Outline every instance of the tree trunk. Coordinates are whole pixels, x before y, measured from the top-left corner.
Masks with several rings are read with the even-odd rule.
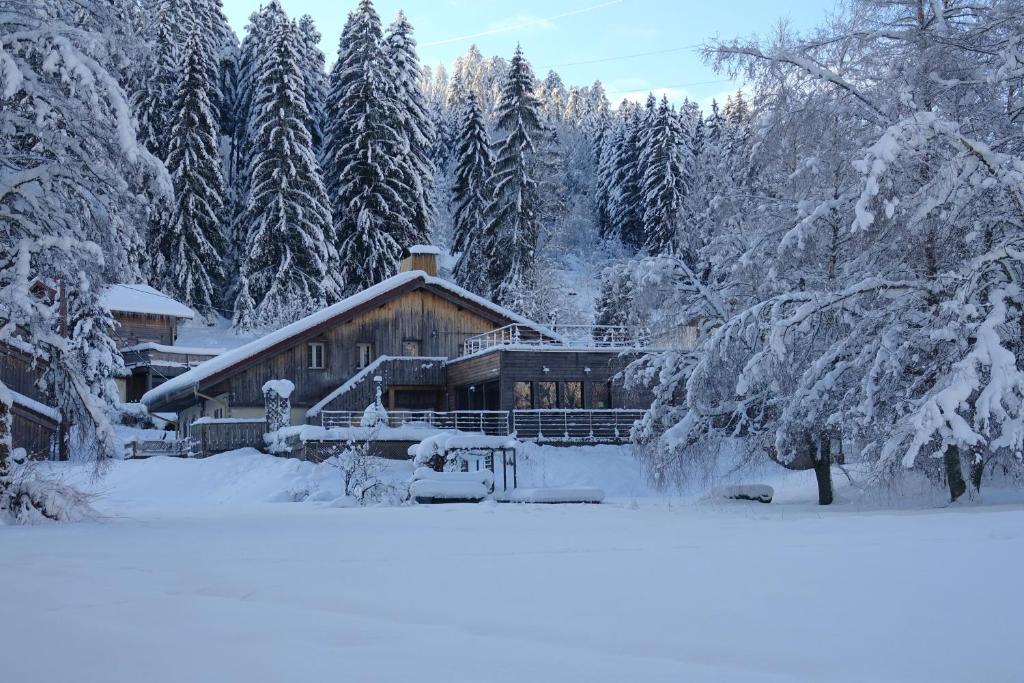
[[[819,498],[819,505],[830,505],[833,501],[833,486],[831,472],[831,440],[827,433],[819,436],[817,447],[814,451],[814,469],[817,482]]]
[[[969,468],[969,477],[973,495],[978,495],[980,492],[984,467],[984,460],[980,449],[972,449],[972,457]]]
[[[9,394],[5,385],[0,381],[0,513],[7,507],[8,489],[10,485],[10,475],[9,466],[12,447],[11,434],[12,430],[11,405],[8,401]]]
[[[954,445],[948,445],[944,453],[944,463],[951,501],[954,502],[966,492],[967,488],[964,478],[960,458],[960,454],[958,446]]]

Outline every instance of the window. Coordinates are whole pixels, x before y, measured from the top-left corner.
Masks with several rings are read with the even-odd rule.
[[[307,346],[307,364],[309,369],[325,369],[325,345],[319,342],[311,343]]]
[[[561,382],[560,407],[566,409],[579,409],[583,408],[583,387],[582,382],[575,381]]]
[[[357,343],[357,369],[365,369],[373,360],[373,343]]]
[[[409,357],[412,356],[420,356],[421,344],[420,340],[405,340],[402,347],[403,351],[403,356]]]
[[[592,408],[597,409],[606,409],[611,408],[611,404],[610,383],[594,383],[591,385],[592,399]]]
[[[528,382],[515,382],[513,387],[514,399],[514,409],[527,410],[533,407],[532,383]]]
[[[500,390],[498,381],[491,381],[483,384],[482,391],[482,410],[498,410],[500,406]]]
[[[214,408],[213,415],[213,419],[222,419],[226,416],[224,414],[224,410],[222,407]]]
[[[535,383],[535,400],[536,408],[541,409],[552,409],[557,408],[557,383],[544,381]]]

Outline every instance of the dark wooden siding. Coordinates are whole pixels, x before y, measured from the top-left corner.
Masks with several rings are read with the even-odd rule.
[[[176,338],[176,327],[178,319],[170,316],[113,311],[112,315],[119,324],[114,331],[114,336],[119,346],[124,347],[146,342],[151,342],[169,345],[173,345]]]
[[[584,382],[584,408],[593,408],[593,385],[612,382],[611,401],[613,408],[647,408],[651,398],[639,392],[627,392],[620,381],[613,379],[630,361],[616,352],[530,351],[502,351],[500,365],[500,389],[502,409],[514,409],[514,383],[518,381],[549,381],[556,382],[577,381]]]
[[[452,358],[460,355],[466,338],[496,328],[496,323],[432,292],[420,289],[405,293],[372,309],[340,322],[315,339],[309,339],[261,361],[224,381],[203,390],[206,395],[229,394],[229,402],[235,406],[263,406],[262,386],[267,380],[283,378],[294,381],[296,388],[292,396],[292,406],[308,408],[357,373],[357,343],[373,343],[373,358],[384,355],[403,356],[403,342],[411,340],[420,341],[419,356]],[[321,370],[309,369],[307,362],[307,347],[310,342],[325,343],[325,368]]]
[[[365,376],[350,390],[330,402],[323,410],[363,410],[375,400],[376,394],[375,376],[380,376],[382,380],[383,402],[388,405],[388,390],[393,387],[406,387],[421,386],[434,387],[442,390],[446,382],[446,369],[443,360],[431,361],[420,359],[395,359],[386,361]]]
[[[49,419],[38,415],[15,404],[11,410],[12,418],[12,443],[15,448],[24,448],[29,456],[34,459],[46,459],[51,455],[51,450],[56,442],[56,425]]]
[[[42,358],[34,361],[31,355],[6,344],[0,343],[0,380],[12,390],[25,396],[44,403],[47,402],[43,394],[35,384],[44,369]]]
[[[447,369],[449,390],[448,403],[449,410],[457,410],[455,388],[478,385],[499,378],[501,370],[502,353],[497,351],[479,355],[463,360],[458,360],[449,364]],[[501,408],[507,407],[503,403]]]

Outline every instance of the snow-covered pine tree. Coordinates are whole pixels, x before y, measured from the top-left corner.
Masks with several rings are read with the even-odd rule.
[[[610,120],[602,134],[597,149],[597,161],[595,201],[596,205],[596,217],[598,233],[605,241],[615,238],[617,234],[612,219],[612,202],[616,187],[615,182],[618,165],[618,153],[622,145],[622,139],[625,134],[625,127],[621,119],[617,117]]]
[[[231,247],[227,263],[238,264],[247,237],[242,220],[249,194],[250,178],[248,171],[251,166],[253,150],[252,133],[252,123],[255,113],[252,108],[252,100],[263,59],[270,49],[270,38],[267,27],[280,20],[283,13],[278,3],[272,1],[251,15],[238,59],[238,70],[232,106],[233,134],[229,162],[231,183],[230,190],[231,204],[229,213],[230,221],[229,240]]]
[[[402,110],[397,100],[397,86],[394,80],[395,69],[385,42],[380,20],[370,0],[361,0],[347,23],[340,43],[338,59],[332,72],[328,111],[330,119],[324,163],[324,174],[331,199],[335,232],[342,241],[339,250],[341,278],[349,294],[367,287],[395,274],[402,251],[417,242],[415,196],[407,181],[412,170],[408,164],[408,144]]]
[[[496,128],[506,134],[497,151],[493,177],[493,198],[487,210],[487,222],[484,232],[489,297],[500,304],[520,312],[526,312],[534,278],[534,267],[539,230],[537,184],[533,176],[534,137],[543,132],[539,103],[533,93],[534,74],[518,45],[505,80],[496,114]]]
[[[667,97],[663,96],[647,139],[647,150],[645,162],[645,175],[643,181],[645,250],[650,254],[670,253],[676,246],[676,237],[680,227],[693,164],[687,153],[686,139],[678,117],[668,103]]]
[[[644,120],[643,107],[625,100],[619,110],[621,131],[615,136],[610,188],[611,192],[608,203],[609,224],[614,233],[627,245],[634,249],[640,249],[644,246],[643,216],[644,206],[642,190],[643,172],[643,146]]]
[[[421,85],[421,69],[417,54],[413,30],[404,13],[400,10],[394,21],[387,30],[386,41],[394,69],[392,78],[408,147],[407,158],[404,164],[410,168],[405,183],[412,191],[410,202],[413,213],[410,218],[413,230],[412,243],[429,244],[434,214],[432,203],[435,170],[430,155],[435,133]]]
[[[486,127],[474,94],[468,93],[458,136],[460,142],[453,190],[454,228],[452,251],[460,254],[454,270],[455,279],[461,286],[479,294],[487,294],[486,265],[484,235],[486,224],[486,212],[491,199],[490,186],[494,162]]]
[[[319,46],[321,36],[311,16],[303,14],[297,25],[301,42],[300,61],[303,75],[306,104],[310,117],[310,134],[314,149],[319,157],[322,151],[324,143],[325,111],[328,87],[327,75],[325,69],[325,57]]]
[[[239,274],[245,283],[244,296],[238,296],[233,323],[240,329],[256,329],[287,324],[336,299],[338,293],[328,273],[332,246],[327,238],[331,227],[329,204],[308,127],[311,117],[306,105],[301,59],[302,41],[297,29],[282,13],[277,23],[267,27],[272,39],[269,52],[263,58],[251,107],[255,113],[251,131],[254,153],[250,168],[250,194],[243,217],[247,237]]]
[[[140,88],[133,96],[133,108],[138,124],[138,139],[153,155],[162,160],[167,158],[169,136],[173,121],[173,103],[177,91],[180,62],[180,52],[171,26],[175,18],[171,5],[171,0],[165,0],[158,5],[153,22],[154,34],[151,39],[146,72]]]
[[[223,301],[225,272],[223,258],[226,248],[222,222],[226,192],[222,178],[216,133],[216,121],[208,98],[210,66],[204,43],[197,32],[186,43],[183,66],[184,72],[175,99],[176,118],[171,133],[167,163],[174,185],[174,204],[160,227],[156,242],[156,271],[162,288],[204,315],[210,316]]]
[[[71,450],[77,459],[101,459],[117,453],[118,443],[115,433],[106,416],[113,414],[119,404],[119,393],[113,378],[125,376],[126,371],[122,357],[113,338],[116,323],[108,310],[100,306],[98,293],[92,289],[95,272],[84,271],[66,286],[68,334],[60,354],[62,362],[50,365],[41,379],[56,400],[56,406],[64,419],[71,425]],[[88,400],[81,400],[81,396],[89,396]]]
[[[543,113],[549,124],[562,121],[566,114],[567,91],[563,81],[556,71],[550,70],[540,85],[538,93],[538,99],[541,103]]]

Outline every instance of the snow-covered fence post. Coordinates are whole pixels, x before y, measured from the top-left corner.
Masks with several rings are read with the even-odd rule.
[[[291,414],[290,396],[294,389],[294,384],[288,380],[270,380],[264,384],[262,388],[264,395],[267,426],[268,433],[276,431],[290,425],[291,421],[290,412]]]
[[[8,508],[11,482],[9,461],[11,456],[12,446],[11,432],[12,422],[11,407],[13,403],[13,396],[4,384],[0,381],[0,516]]]
[[[374,376],[375,390],[375,400],[365,409],[360,421],[360,426],[364,428],[375,429],[387,426],[389,422],[389,415],[382,403],[382,384],[383,380],[381,376]]]

